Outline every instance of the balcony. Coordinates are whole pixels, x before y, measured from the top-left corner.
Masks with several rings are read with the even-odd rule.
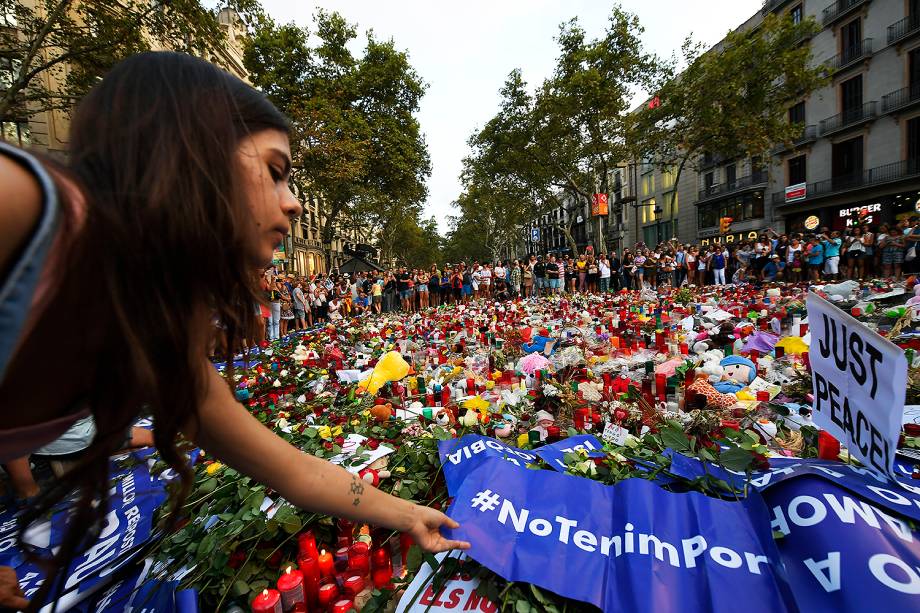
[[[312,239],[297,237],[293,237],[293,244],[297,247],[301,247],[305,249],[313,249],[323,251],[323,246],[321,241],[316,239]]]
[[[909,16],[887,27],[887,41],[889,45],[901,42],[909,38],[920,31],[920,19],[916,16]]]
[[[873,39],[869,38],[847,48],[841,53],[826,62],[827,66],[836,72],[838,72],[850,67],[860,61],[866,60],[872,56],[872,45]]]
[[[699,191],[697,205],[701,202],[716,199],[725,196],[742,192],[747,190],[765,186],[768,181],[768,173],[760,171],[744,177],[741,177],[732,182],[714,185]]]
[[[920,82],[914,84],[883,96],[881,102],[881,107],[882,113],[891,113],[912,107],[920,102]]]
[[[765,16],[770,13],[778,11],[792,0],[765,0],[764,4],[761,10],[761,14]]]
[[[699,165],[701,170],[712,168],[721,164],[727,161],[728,157],[718,154],[707,153],[700,157]]]
[[[814,183],[808,184],[806,200],[811,200],[847,191],[855,190],[920,177],[920,159],[913,159],[900,161],[866,170],[859,174],[834,178]],[[785,204],[785,191],[780,191],[772,194],[772,201],[775,206],[781,206]]]
[[[838,0],[824,9],[822,15],[822,25],[827,27],[835,23],[839,20],[847,16],[864,4],[868,3],[871,0]]]
[[[791,149],[796,149],[806,144],[812,143],[817,140],[817,134],[818,130],[816,125],[807,125],[803,127],[801,136],[793,140],[790,147],[784,143],[778,145],[771,151],[772,155],[777,155]]]
[[[862,105],[862,106],[847,110],[841,113],[823,120],[819,123],[818,134],[822,137],[856,127],[871,121],[875,119],[877,102],[872,101]]]

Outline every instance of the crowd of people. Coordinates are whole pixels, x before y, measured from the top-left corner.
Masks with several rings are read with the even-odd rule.
[[[484,298],[503,300],[518,297],[534,297],[558,293],[601,292],[683,285],[718,285],[780,281],[798,283],[881,277],[900,279],[903,273],[917,272],[916,247],[920,239],[920,216],[873,228],[867,224],[840,231],[823,228],[812,234],[778,233],[768,228],[755,240],[699,246],[672,239],[653,248],[642,243],[618,252],[595,254],[591,248],[577,257],[563,254],[532,255],[525,259],[433,265],[426,269],[398,268],[384,271],[320,274],[307,277],[267,270],[262,284],[268,307],[261,307],[268,341],[295,330],[356,315],[396,311],[413,312],[430,307]]]

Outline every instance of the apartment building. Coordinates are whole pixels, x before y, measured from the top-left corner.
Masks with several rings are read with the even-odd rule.
[[[741,27],[753,27],[769,13],[789,14],[796,21],[812,15],[822,28],[814,37],[801,43],[810,45],[814,63],[832,69],[832,81],[788,108],[789,122],[803,126],[801,135],[790,147],[779,145],[762,158],[726,159],[710,153],[698,164],[695,231],[686,238],[701,243],[737,241],[754,236],[768,227],[787,232],[806,232],[822,227],[841,230],[854,225],[889,223],[920,211],[920,5],[920,0],[767,0],[761,11]],[[734,220],[729,235],[719,234],[719,218],[730,217]]]

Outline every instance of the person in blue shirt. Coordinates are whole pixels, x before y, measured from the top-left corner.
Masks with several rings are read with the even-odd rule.
[[[785,264],[779,256],[780,255],[773,255],[768,263],[764,267],[761,273],[761,279],[764,281],[776,281],[777,279],[782,277],[785,269]]]
[[[820,273],[824,260],[824,249],[822,244],[817,238],[812,236],[809,240],[807,246],[807,252],[809,275],[812,282],[816,283],[820,282]]]
[[[828,280],[837,281],[839,274],[839,268],[840,252],[842,241],[839,231],[833,231],[829,237],[825,234],[820,235],[823,239],[821,245],[824,251],[824,271],[825,275]]]

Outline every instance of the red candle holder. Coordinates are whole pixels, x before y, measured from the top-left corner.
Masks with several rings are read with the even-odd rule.
[[[378,547],[371,550],[371,564],[373,569],[386,568],[391,568],[392,563],[388,549],[383,547]]]
[[[318,558],[318,551],[316,543],[315,535],[312,530],[307,530],[298,535],[298,541],[299,555],[304,556],[308,556],[314,558]]]
[[[323,611],[328,610],[339,597],[340,593],[338,586],[334,583],[328,583],[323,585],[319,588],[318,599],[319,608]]]
[[[252,613],[282,613],[282,608],[281,597],[278,591],[271,589],[263,589],[262,593],[255,597],[251,605]]]
[[[331,613],[347,613],[354,608],[353,601],[349,599],[344,599],[336,601],[333,605],[331,609]]]
[[[306,595],[303,575],[299,570],[295,570],[288,566],[278,579],[277,586],[281,597],[282,607],[285,611],[293,609],[296,604],[305,604],[306,600]]]
[[[312,606],[316,601],[320,585],[320,580],[321,576],[319,566],[317,559],[307,556],[301,556],[298,560],[298,567],[303,577],[305,596],[306,602]]]
[[[353,598],[364,589],[364,580],[362,576],[356,574],[349,576],[345,579],[343,592],[346,597]]]

